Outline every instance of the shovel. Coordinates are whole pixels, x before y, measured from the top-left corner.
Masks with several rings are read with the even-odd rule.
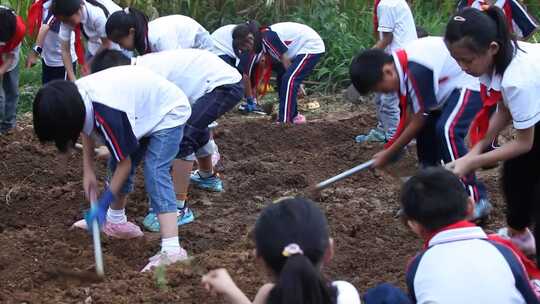
[[[90,229],[92,229],[92,235],[94,248],[94,252],[96,272],[97,276],[101,278],[104,277],[104,269],[102,252],[100,236],[100,230],[97,218],[92,222]],[[96,212],[97,206],[97,196],[94,190],[92,190],[90,196],[91,194],[91,212]]]

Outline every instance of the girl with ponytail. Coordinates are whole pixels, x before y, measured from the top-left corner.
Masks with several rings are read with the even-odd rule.
[[[172,15],[158,18],[150,22],[147,16],[142,12],[134,8],[130,7],[112,14],[107,21],[106,28],[106,33],[110,40],[117,43],[123,48],[129,50],[136,50],[141,55],[149,53],[170,50],[192,48],[211,50],[213,44],[210,36],[207,30],[192,18],[181,15]]]
[[[523,42],[516,42],[508,27],[503,11],[497,7],[492,6],[483,11],[470,8],[461,11],[452,17],[446,28],[445,39],[448,49],[464,71],[480,79],[484,103],[483,108],[475,119],[472,136],[477,138],[478,142],[469,153],[448,165],[457,175],[462,176],[478,168],[498,162],[503,161],[502,187],[507,203],[507,228],[499,229],[500,234],[510,239],[527,254],[536,254],[538,264],[540,256],[536,250],[540,236],[540,214],[537,210],[539,202],[537,189],[540,185],[540,79],[540,46]],[[512,122],[515,132],[514,138],[495,150],[483,153],[499,132],[506,128]],[[488,108],[496,104],[498,109],[489,120]],[[534,237],[527,227],[535,222]]]
[[[329,282],[321,275],[321,268],[330,261],[333,255],[333,241],[329,237],[328,225],[325,217],[313,202],[302,198],[292,198],[283,200],[264,209],[258,219],[255,226],[255,239],[257,255],[270,272],[273,282],[262,286],[254,299],[253,303],[282,304],[292,303],[299,304],[359,304],[360,300],[357,290],[349,283],[342,281]],[[202,278],[202,283],[208,291],[222,295],[231,304],[252,303],[234,283],[225,269],[219,269],[210,272]]]
[[[75,38],[75,48],[78,59],[83,69],[82,74],[88,74],[86,62],[94,56],[101,50],[110,48],[120,50],[119,46],[111,43],[107,38],[105,30],[105,25],[110,14],[122,9],[111,0],[53,0],[50,10],[55,17],[61,21],[59,32],[59,37],[61,41],[62,58],[69,80],[74,81],[76,77],[72,64],[73,60],[70,50],[70,45],[73,33]],[[83,34],[87,40],[87,48],[85,52],[82,40]]]

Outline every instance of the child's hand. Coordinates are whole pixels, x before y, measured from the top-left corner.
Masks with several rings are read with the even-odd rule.
[[[96,175],[92,172],[85,172],[83,176],[83,186],[84,190],[87,200],[91,201],[92,202],[96,200],[97,198],[96,193],[98,184],[97,181]]]
[[[374,164],[373,162],[372,168],[381,168],[385,166],[389,163],[392,156],[391,153],[388,152],[388,150],[384,150],[375,154],[372,159],[374,160]]]
[[[97,202],[92,203],[95,204],[85,216],[85,219],[87,223],[87,227],[91,227],[92,223],[97,220],[100,227],[105,224],[107,212],[111,203],[115,201],[115,197],[113,193],[107,188],[102,194]]]
[[[210,272],[202,277],[202,283],[205,289],[213,295],[219,294],[227,296],[230,296],[236,292],[238,288],[227,271],[227,270],[222,268],[210,271]]]
[[[448,163],[445,167],[449,170],[450,170],[459,177],[461,178],[470,173],[470,172],[474,170],[473,166],[473,162],[470,157],[465,156],[463,157],[458,159],[450,163]]]

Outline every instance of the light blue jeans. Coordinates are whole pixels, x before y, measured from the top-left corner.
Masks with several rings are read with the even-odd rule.
[[[387,139],[391,139],[395,133],[397,129],[399,122],[400,117],[399,98],[396,93],[378,93],[375,98],[378,123],[377,128],[384,131],[385,135]]]
[[[17,66],[16,68],[0,76],[0,133],[8,131],[16,126],[16,121],[17,107],[19,96],[18,86],[19,84],[19,67]]]
[[[145,187],[150,199],[152,211],[158,214],[163,213],[177,212],[176,198],[171,173],[171,167],[175,158],[178,153],[183,134],[184,125],[177,127],[161,130],[154,133],[147,137],[141,139],[139,149],[131,155],[132,165],[131,171],[120,192],[126,194],[132,192],[134,188],[133,184],[136,168],[144,157],[144,171]],[[112,156],[109,160],[109,180],[116,168],[117,162]]]

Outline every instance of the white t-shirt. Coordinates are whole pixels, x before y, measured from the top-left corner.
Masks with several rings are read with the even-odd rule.
[[[520,48],[502,76],[494,72],[493,75],[484,75],[480,77],[480,81],[490,90],[491,89],[502,92],[503,101],[508,108],[511,114],[514,128],[519,129],[526,129],[532,127],[540,121],[540,78],[537,76],[540,75],[540,45],[523,42],[518,42]]]
[[[148,23],[148,37],[150,44],[151,52],[158,52],[168,50],[192,48],[205,49],[210,50],[213,44],[212,39],[207,30],[196,21],[189,17],[181,15],[169,15],[171,16],[160,17]]]
[[[303,24],[291,22],[284,22],[275,24],[269,27],[270,31],[275,32],[277,37],[268,36],[263,31],[263,43],[267,49],[272,49],[280,45],[285,46],[287,50],[285,53],[289,58],[293,58],[299,54],[320,54],[325,52],[325,46],[323,40],[317,32],[308,26]]]
[[[442,37],[425,37],[427,38],[418,39],[407,45],[404,49],[408,57],[408,67],[409,73],[404,75],[403,68],[396,53],[393,54],[395,63],[400,80],[400,92],[407,92],[415,114],[421,111],[427,113],[441,108],[454,90],[464,88],[479,91],[479,83],[478,79],[465,73],[451,56],[444,42]]]
[[[405,0],[381,0],[377,8],[378,22],[378,31],[382,39],[382,32],[391,32],[393,35],[393,39],[390,45],[384,50],[389,53],[390,53],[402,48],[409,43],[417,39],[416,29],[414,19],[410,8]]]
[[[219,56],[226,55],[235,58],[237,57],[233,47],[233,39],[232,34],[234,30],[237,25],[233,24],[229,25],[226,25],[219,28],[211,34],[213,42],[213,46],[211,52]]]
[[[59,20],[55,18],[49,10],[52,1],[48,1],[43,4],[43,24],[49,25],[49,30],[46,35],[43,42],[42,48],[43,50],[41,55],[46,65],[52,67],[63,67],[64,65],[62,57],[61,46],[61,41],[59,36],[59,32],[61,24]],[[73,61],[77,61],[77,56],[75,50],[75,35],[72,31],[70,41],[70,51]]]
[[[84,32],[88,37],[87,48],[89,52],[93,57],[101,46],[101,38],[107,38],[105,27],[107,21],[107,17],[102,9],[102,8],[93,5],[83,0],[81,22],[83,26]],[[62,23],[59,32],[59,36],[62,41],[70,41],[72,36],[73,28],[65,23]],[[107,8],[109,15],[122,9],[120,7],[110,0],[98,0]],[[111,43],[111,49],[121,50],[120,48],[116,43]]]
[[[131,59],[134,65],[141,66],[151,70],[165,78],[179,87],[185,93],[191,104],[193,104],[204,95],[212,91],[219,86],[238,83],[243,79],[240,73],[217,56],[205,50],[195,49],[180,49],[155,53],[151,53]]]
[[[351,284],[345,281],[335,281],[331,284],[337,288],[338,295],[337,300],[337,304],[361,304],[361,302],[359,294],[355,287]]]
[[[79,79],[75,82],[85,103],[86,115],[83,132],[89,136],[96,129],[101,133],[112,155],[119,161],[124,159],[136,150],[138,144],[138,140],[157,131],[185,124],[191,115],[191,108],[186,96],[177,86],[151,71],[142,67],[128,66],[120,66],[104,70]]]

